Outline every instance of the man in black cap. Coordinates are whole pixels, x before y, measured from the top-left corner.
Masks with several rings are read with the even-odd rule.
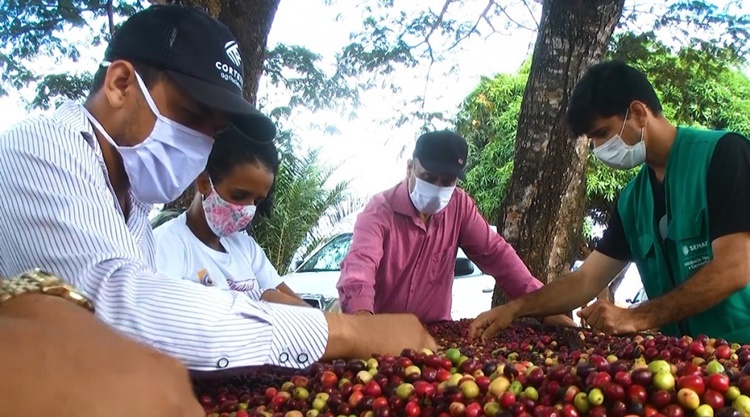
[[[457,179],[463,180],[468,153],[467,143],[461,136],[449,131],[437,131],[424,134],[418,138],[412,160],[408,160],[406,179],[394,187],[375,196],[358,218],[354,230],[352,245],[341,265],[341,274],[338,284],[340,306],[345,313],[370,314],[407,312],[415,314],[424,322],[451,320],[452,288],[458,246],[486,273],[495,277],[496,281],[512,299],[542,287],[542,283],[534,278],[509,244],[495,232],[481,215],[472,199],[463,190],[456,188]],[[572,320],[564,316],[553,316],[546,319],[548,323],[573,324]]]
[[[180,195],[204,168],[216,134],[231,123],[252,140],[269,141],[275,137],[275,125],[242,97],[243,67],[236,41],[224,25],[197,8],[157,5],[133,15],[114,34],[85,105],[67,101],[50,116],[31,118],[0,134],[0,183],[7,197],[0,206],[0,276],[10,277],[38,267],[64,278],[93,303],[97,317],[117,329],[176,358],[194,370],[203,371],[267,364],[304,369],[320,358],[365,357],[373,352],[398,353],[404,348],[436,348],[434,342],[413,316],[396,315],[364,323],[342,315],[325,315],[318,310],[252,301],[243,293],[221,291],[174,277],[166,277],[155,272],[154,240],[148,216],[154,204],[167,203]],[[8,288],[46,292],[38,284],[10,281]],[[0,305],[7,297],[0,291]]]

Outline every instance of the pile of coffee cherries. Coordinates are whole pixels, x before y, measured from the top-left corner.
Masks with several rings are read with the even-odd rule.
[[[405,350],[399,356],[375,355],[367,360],[336,361],[316,364],[304,371],[265,367],[222,381],[196,381],[196,391],[208,417],[222,417],[526,417],[583,416],[750,417],[750,346],[702,336],[677,338],[660,335],[638,335],[627,337],[598,336],[587,330],[537,326],[527,323],[514,325],[491,340],[479,342],[468,337],[469,320],[429,325],[441,348],[438,352]]]

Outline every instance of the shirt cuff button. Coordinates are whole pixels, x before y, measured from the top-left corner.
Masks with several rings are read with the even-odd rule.
[[[279,362],[283,364],[284,363],[288,362],[289,358],[289,354],[285,352],[282,352],[279,356]]]
[[[300,353],[297,357],[297,361],[299,364],[303,364],[308,362],[309,358],[309,356],[305,353]]]
[[[229,360],[226,358],[220,358],[217,362],[217,367],[222,369],[227,367],[229,364]]]

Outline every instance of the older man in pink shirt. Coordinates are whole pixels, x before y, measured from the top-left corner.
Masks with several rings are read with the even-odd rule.
[[[375,196],[358,218],[354,230],[352,245],[341,265],[341,275],[337,286],[342,310],[346,313],[368,314],[406,312],[415,314],[425,323],[451,319],[452,290],[454,269],[458,246],[485,273],[494,277],[501,288],[513,299],[544,286],[532,275],[513,249],[498,233],[494,232],[479,212],[473,200],[463,190],[456,188],[457,179],[463,179],[468,151],[467,143],[462,137],[449,131],[425,133],[418,139],[412,160],[408,162],[407,179],[394,187]],[[546,318],[547,323],[574,325],[565,315]]]

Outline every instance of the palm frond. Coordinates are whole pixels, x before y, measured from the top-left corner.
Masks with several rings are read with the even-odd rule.
[[[346,217],[363,206],[363,201],[352,197],[349,191],[350,182],[346,181],[339,182],[329,186],[330,180],[335,171],[335,167],[320,163],[318,150],[313,150],[301,157],[293,153],[282,154],[282,163],[276,180],[275,203],[271,219],[261,218],[253,227],[253,234],[277,270],[285,271],[298,251],[305,255],[320,243],[328,238],[332,229]]]

